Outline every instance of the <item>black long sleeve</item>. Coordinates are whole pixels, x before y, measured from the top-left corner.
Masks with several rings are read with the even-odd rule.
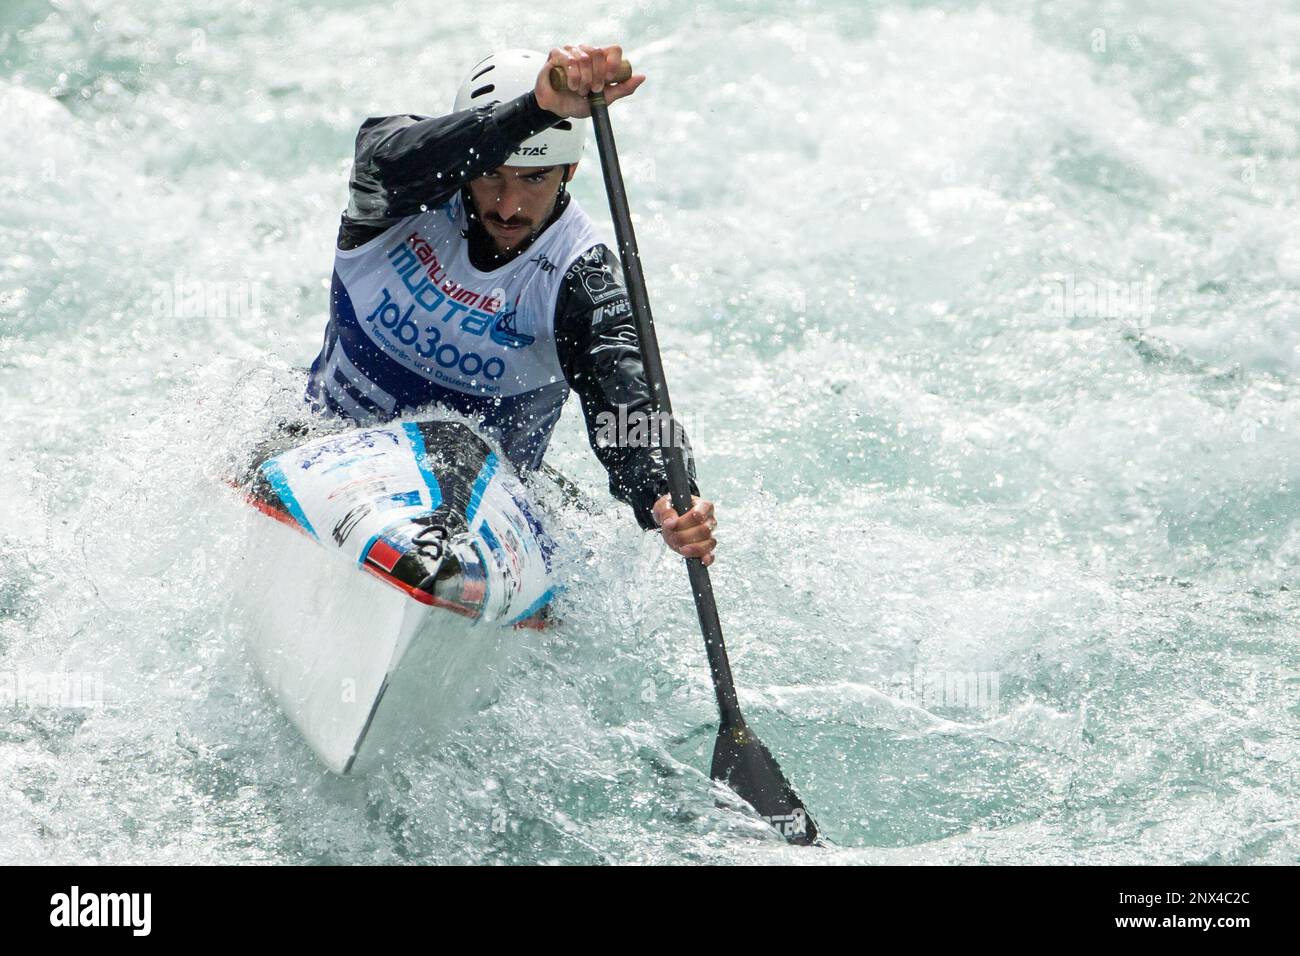
[[[562,118],[540,107],[531,92],[508,102],[433,118],[410,115],[369,118],[363,123],[357,135],[348,209],[343,215],[338,240],[340,249],[355,248],[388,228],[398,220],[443,203],[469,181],[503,164],[519,143],[559,122]]]
[[[591,446],[608,473],[610,493],[631,506],[640,526],[647,531],[656,528],[651,507],[668,489],[667,474],[661,451],[652,442],[632,444],[602,442],[602,434],[617,430],[600,427],[620,420],[619,406],[624,408],[622,421],[650,420],[654,406],[643,369],[640,345],[617,259],[604,244],[589,249],[566,273],[558,294],[555,322],[557,352],[568,383],[580,398]],[[684,431],[677,427],[677,440],[683,444],[692,494],[698,495],[693,456]]]
[[[357,137],[348,210],[343,214],[338,239],[339,249],[352,249],[379,235],[401,219],[439,205],[473,179],[503,164],[518,144],[562,119],[539,107],[532,92],[505,103],[433,118],[410,115],[370,118],[363,123]],[[618,261],[605,245],[596,245],[567,271],[558,294],[555,319],[556,347],[566,379],[581,401],[592,449],[608,473],[611,494],[630,505],[642,529],[656,528],[651,507],[668,489],[662,453],[650,443],[635,445],[600,442],[600,423],[604,421],[625,421],[651,415],[653,404],[643,370],[639,343]],[[692,493],[698,495],[693,457],[684,432],[677,428],[678,441],[683,443]]]

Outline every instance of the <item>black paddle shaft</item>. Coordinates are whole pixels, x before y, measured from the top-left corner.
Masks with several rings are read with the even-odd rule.
[[[709,575],[700,558],[691,557],[686,562],[721,717],[710,773],[712,778],[726,783],[791,843],[805,845],[818,843],[818,827],[762,741],[747,727],[740,712]],[[646,376],[659,417],[672,425],[670,442],[659,447],[664,458],[673,508],[682,516],[693,507],[681,437],[672,416],[672,410],[606,102],[601,92],[588,96],[611,211]],[[552,77],[552,85],[562,87],[565,79]]]
[[[661,417],[671,422],[671,441],[661,449],[665,462],[672,505],[679,515],[685,515],[693,505],[683,449],[675,422],[649,303],[645,282],[606,102],[602,94],[594,93],[589,96],[595,133],[621,261],[624,268],[633,317],[637,329],[646,379]],[[686,558],[687,567],[723,724],[735,726],[743,725],[709,574],[701,558]]]

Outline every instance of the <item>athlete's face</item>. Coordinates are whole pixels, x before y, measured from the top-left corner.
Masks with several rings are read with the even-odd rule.
[[[576,169],[575,164],[568,166],[536,167],[502,166],[470,182],[469,189],[480,218],[499,251],[508,252],[531,235],[552,214],[561,181],[569,181]]]

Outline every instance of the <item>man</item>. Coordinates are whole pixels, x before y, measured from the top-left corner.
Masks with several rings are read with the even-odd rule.
[[[572,45],[543,54],[518,49],[495,54],[475,65],[456,97],[454,113],[443,117],[396,116],[368,119],[358,132],[348,208],[341,219],[325,343],[310,372],[306,395],[316,409],[362,422],[383,420],[436,402],[459,411],[495,437],[521,475],[538,469],[570,388],[579,394],[593,450],[608,472],[611,493],[631,506],[642,529],[662,528],[664,540],[676,553],[713,563],[716,522],[713,503],[695,496],[692,510],[679,518],[671,507],[661,452],[646,443],[598,441],[598,423],[648,417],[653,407],[619,264],[564,186],[573,178],[584,148],[589,91],[603,91],[609,104],[634,93],[645,76],[615,82],[622,55],[619,46]],[[564,67],[569,90],[556,93],[548,81],[552,66]],[[693,493],[695,468],[686,448]]]

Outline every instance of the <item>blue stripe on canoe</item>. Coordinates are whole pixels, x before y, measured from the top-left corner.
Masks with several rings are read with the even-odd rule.
[[[491,529],[489,525],[484,523],[479,532],[480,536],[488,546],[491,551],[499,553],[502,549],[500,543]]]
[[[495,453],[489,453],[475,481],[466,510],[466,517],[467,523],[472,524],[486,489],[499,467],[499,462]]]
[[[437,509],[441,504],[443,500],[439,484],[436,477],[428,466],[428,457],[422,434],[417,424],[413,423],[404,423],[403,428],[414,450],[416,463],[425,483],[429,490],[431,500],[430,509]]]
[[[302,528],[319,541],[319,538],[303,511],[291,489],[281,466],[277,459],[271,459],[262,463],[260,470],[289,512]]]
[[[558,588],[552,587],[545,592],[524,611],[508,622],[512,625],[527,619],[537,613],[553,599]]]

